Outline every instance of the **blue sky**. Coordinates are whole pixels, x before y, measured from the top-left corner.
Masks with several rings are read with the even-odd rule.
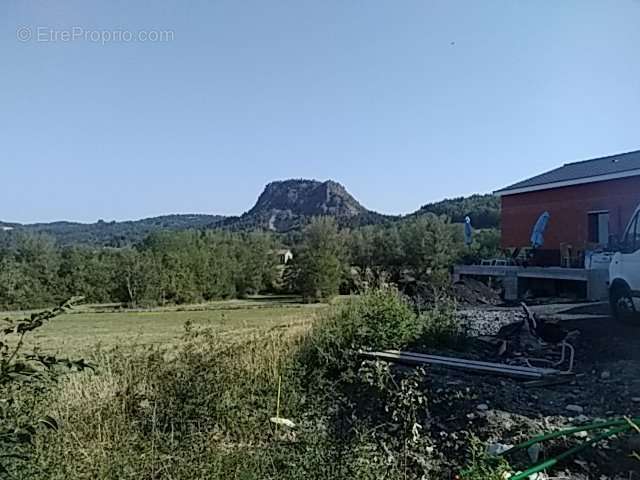
[[[168,213],[240,214],[252,206],[265,183],[278,178],[336,179],[367,207],[385,213],[409,213],[428,201],[475,192],[487,192],[569,161],[640,149],[640,2],[632,0],[518,1],[464,1],[292,0],[288,1],[164,0],[2,0],[0,10],[0,219],[10,221],[129,219]],[[140,33],[169,35],[159,41],[140,40]]]

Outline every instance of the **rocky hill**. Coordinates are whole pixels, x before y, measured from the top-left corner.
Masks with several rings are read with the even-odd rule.
[[[290,179],[271,182],[266,186],[253,207],[240,216],[227,217],[216,215],[193,214],[161,216],[132,221],[112,222],[99,221],[95,223],[60,222],[27,224],[0,222],[0,236],[22,231],[49,235],[62,245],[82,244],[118,247],[138,243],[153,231],[220,228],[232,230],[249,230],[256,229],[280,232],[292,232],[306,225],[312,217],[322,215],[333,216],[342,227],[356,227],[365,225],[385,223],[407,217],[384,215],[367,209],[352,196],[343,185],[331,180],[323,181],[300,179]],[[449,216],[453,222],[462,222],[465,215],[470,215],[475,228],[499,227],[499,199],[491,195],[473,195],[469,197],[449,199],[425,205],[408,217],[431,213]]]
[[[254,206],[240,217],[227,218],[222,225],[232,229],[244,229],[255,228],[283,232],[298,228],[307,223],[312,217],[323,215],[335,217],[340,225],[356,226],[374,223],[378,223],[394,218],[368,210],[357,201],[341,184],[330,180],[321,182],[316,180],[298,179],[271,182],[267,185]]]

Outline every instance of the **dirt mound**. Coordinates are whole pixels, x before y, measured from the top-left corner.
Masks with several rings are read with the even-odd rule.
[[[474,306],[483,305],[497,305],[502,303],[499,292],[491,288],[482,282],[468,277],[453,284],[453,292],[454,296],[458,302],[463,305],[470,305]]]

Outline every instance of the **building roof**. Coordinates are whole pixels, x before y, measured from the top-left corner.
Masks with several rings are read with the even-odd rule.
[[[560,167],[500,189],[494,193],[504,195],[561,187],[640,175],[640,150],[620,154],[566,164]]]

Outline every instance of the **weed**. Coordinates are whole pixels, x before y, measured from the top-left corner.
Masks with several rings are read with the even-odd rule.
[[[513,471],[507,462],[503,457],[492,456],[487,453],[482,442],[475,437],[470,437],[470,460],[467,466],[461,473],[459,477],[462,480],[505,480]]]

